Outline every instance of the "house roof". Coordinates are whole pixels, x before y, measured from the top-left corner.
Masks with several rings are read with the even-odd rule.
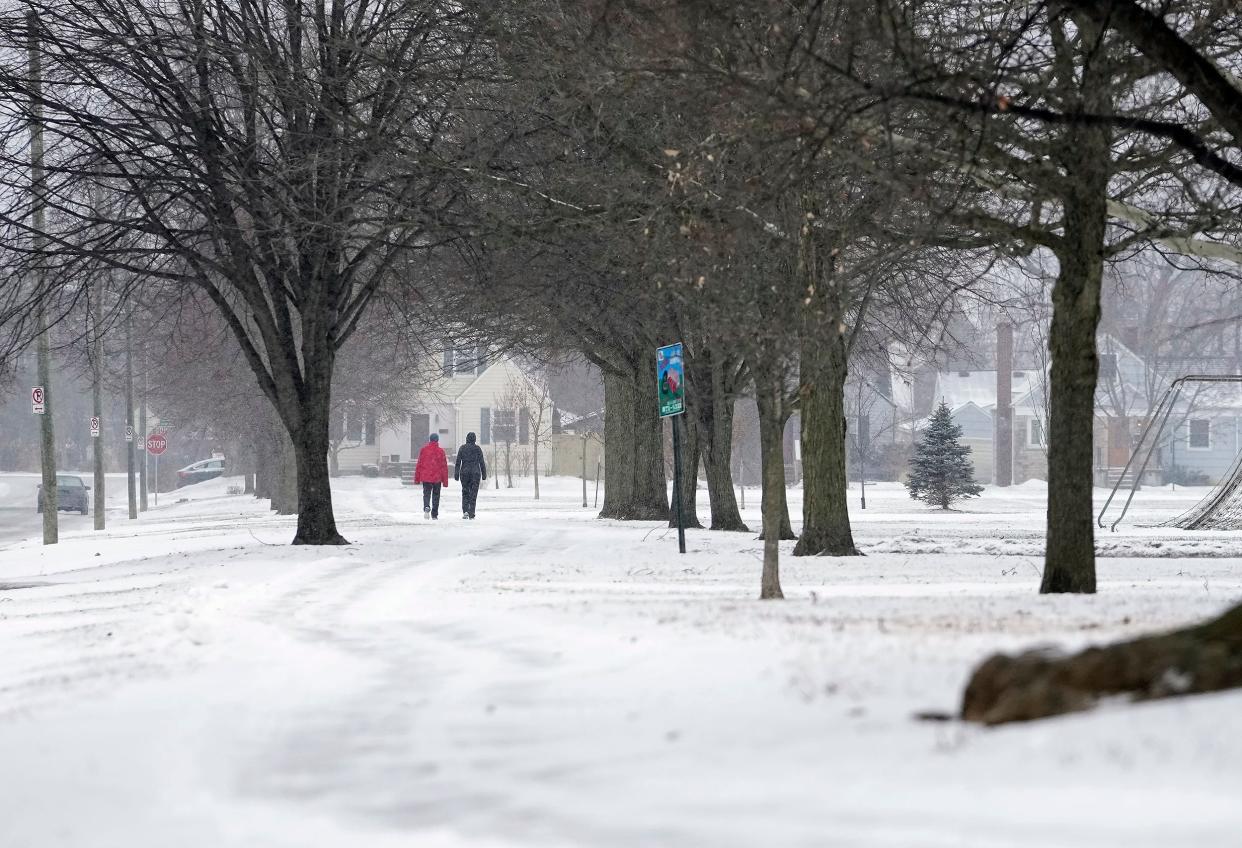
[[[955,419],[960,413],[972,410],[977,411],[988,418],[992,418],[992,413],[970,400],[955,407],[951,406],[951,414]],[[901,429],[916,432],[922,431],[931,422],[931,416],[927,416],[912,422],[900,425]]]
[[[570,414],[562,410],[560,422],[562,428],[574,430],[581,428],[597,430],[602,426],[605,410],[601,409],[583,414]]]
[[[454,383],[460,382],[450,378],[448,384],[448,402],[455,403],[472,390],[492,369],[503,366],[511,366],[530,387],[537,390],[539,387],[531,376],[512,359],[506,355],[491,361],[482,371],[467,382],[460,380],[463,384],[457,391],[452,391]]]
[[[942,399],[954,411],[969,402],[984,410],[995,408],[997,401],[997,370],[992,370],[938,372],[934,403]],[[1016,405],[1036,388],[1035,374],[1031,371],[1013,371],[1011,382],[1011,404]]]

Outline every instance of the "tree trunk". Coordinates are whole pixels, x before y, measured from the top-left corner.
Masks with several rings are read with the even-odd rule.
[[[1049,339],[1051,359],[1048,439],[1048,499],[1046,551],[1041,593],[1093,593],[1096,589],[1094,552],[1093,455],[1094,406],[1098,369],[1096,334],[1101,312],[1100,303],[1105,247],[1108,185],[1111,159],[1109,131],[1103,125],[1067,128],[1062,155],[1067,173],[1064,234],[1057,255],[1060,270],[1052,293],[1053,313]],[[1106,93],[1093,91],[1103,83],[1092,74],[1081,82],[1091,108],[1108,108]]]
[[[777,381],[770,385],[756,385],[761,434],[762,480],[762,505],[764,552],[760,599],[783,599],[779,573],[779,542],[784,537],[783,532],[768,532],[771,528],[780,526],[783,531],[788,515],[785,493],[785,482],[783,444],[780,435],[783,429],[781,406],[781,386]]]
[[[758,534],[760,539],[768,538],[768,526],[779,526],[781,532],[777,534],[777,541],[787,541],[797,538],[789,518],[789,499],[786,494],[785,469],[785,423],[789,418],[779,404],[769,416],[759,415],[759,478],[761,486],[759,511],[764,520]],[[769,490],[768,480],[769,464],[775,464],[775,471],[780,471],[780,485],[774,490],[773,494],[780,506],[780,521],[770,521],[763,509],[763,494]],[[755,397],[756,407],[758,407],[759,396],[764,390],[759,384],[760,380],[756,376]]]
[[[834,326],[815,334],[805,334],[802,342],[800,405],[804,503],[803,508],[803,529],[793,555],[857,556],[858,552],[853,541],[848,509],[845,433],[845,388],[848,371],[848,351],[845,336]]]
[[[254,434],[255,482],[254,494],[257,499],[271,498],[273,491],[273,479],[274,475],[272,441],[272,424],[265,418],[255,427]]]
[[[605,396],[605,414],[604,465],[606,469],[604,503],[599,517],[623,519],[629,514],[635,496],[633,475],[629,470],[636,452],[636,434],[634,430],[630,406],[633,402],[624,378],[605,370],[603,377]]]
[[[273,471],[271,502],[271,509],[281,515],[296,514],[296,464],[291,442],[287,433],[281,426],[276,426],[273,433],[272,467]]]
[[[666,521],[670,518],[663,457],[663,432],[649,380],[640,379],[637,374],[621,375],[605,372],[605,466],[607,470],[604,504],[599,517],[626,520]]]
[[[759,416],[759,429],[761,466],[760,471],[761,485],[766,492],[767,484],[768,460],[764,458],[769,446],[773,446],[779,459],[780,485],[773,495],[779,502],[779,541],[793,540],[797,538],[792,529],[788,508],[783,446],[784,442],[784,429],[789,417],[778,407],[778,411],[765,419],[761,412]],[[764,522],[760,532],[760,539],[767,540],[767,527],[772,526],[763,510],[761,496],[761,512]]]
[[[1069,657],[1051,655],[1045,647],[1016,656],[996,655],[983,662],[973,673],[964,694],[961,715],[962,719],[992,725],[1016,721],[1027,721],[1087,709],[1104,699],[1126,694],[1136,700],[1172,697],[1242,687],[1242,605],[1235,606],[1210,622],[1169,633],[1143,637],[1104,647],[1092,647]]]
[[[296,464],[296,506],[298,517],[297,531],[293,541],[294,545],[343,545],[349,543],[338,532],[335,521],[328,467],[329,411],[325,388],[323,399],[317,402],[313,398],[304,410],[302,427],[293,439],[292,446]]]
[[[681,421],[674,420],[672,426],[681,427],[681,452],[680,487],[682,515],[685,527],[699,529],[703,526],[697,517],[697,481],[701,447],[696,420],[689,409],[686,413],[678,417]],[[669,527],[676,527],[677,522],[675,510],[670,510]]]
[[[740,513],[732,486],[731,463],[733,431],[734,397],[723,384],[722,368],[713,361],[712,374],[712,387],[710,397],[695,405],[701,438],[700,441],[711,512],[711,530],[748,532]]]
[[[539,442],[538,433],[538,429],[536,429],[536,433],[532,443],[534,500],[540,500],[539,477],[539,453],[538,446]]]

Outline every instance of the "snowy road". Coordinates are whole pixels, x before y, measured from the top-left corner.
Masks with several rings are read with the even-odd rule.
[[[350,547],[316,551],[285,547],[292,523],[217,488],[194,487],[197,501],[148,512],[136,525],[116,520],[103,538],[72,530],[56,549],[0,542],[0,579],[50,583],[0,596],[0,846],[721,846],[1235,846],[1242,827],[1242,739],[1233,731],[1242,696],[1230,694],[1124,708],[992,731],[913,721],[916,710],[954,710],[965,674],[987,652],[1049,640],[1071,646],[1195,620],[1242,596],[1242,560],[1219,556],[1234,541],[1209,534],[1187,537],[1204,548],[1195,558],[1151,558],[1154,530],[1126,534],[1101,564],[1101,593],[1093,598],[1039,598],[1038,561],[1023,551],[987,552],[997,542],[1038,540],[1041,517],[1037,494],[990,495],[970,506],[978,515],[933,516],[881,489],[857,524],[863,544],[894,551],[852,560],[785,560],[786,603],[756,603],[759,547],[750,534],[693,533],[684,559],[663,527],[598,522],[580,507],[573,481],[552,481],[538,506],[523,491],[484,491],[478,523],[415,519],[412,494],[389,481],[341,480],[336,499]],[[1151,496],[1152,516],[1177,507],[1190,496]]]

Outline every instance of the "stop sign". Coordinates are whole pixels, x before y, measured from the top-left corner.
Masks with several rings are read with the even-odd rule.
[[[161,433],[154,433],[149,435],[146,441],[146,448],[148,453],[153,456],[158,456],[165,452],[168,444],[165,435]]]

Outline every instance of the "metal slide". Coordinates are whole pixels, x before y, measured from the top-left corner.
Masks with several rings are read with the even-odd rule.
[[[1130,490],[1119,515],[1108,527],[1113,532],[1126,514],[1145,471],[1153,455],[1184,386],[1189,383],[1242,383],[1242,375],[1186,375],[1174,380],[1161,398],[1154,411],[1150,422],[1139,438],[1124,469],[1097,516],[1097,526],[1105,528],[1105,516],[1136,459],[1143,453],[1142,462],[1131,480]],[[1242,454],[1235,460],[1230,472],[1212,492],[1189,511],[1161,526],[1174,526],[1190,529],[1204,528],[1235,529],[1242,525]]]

